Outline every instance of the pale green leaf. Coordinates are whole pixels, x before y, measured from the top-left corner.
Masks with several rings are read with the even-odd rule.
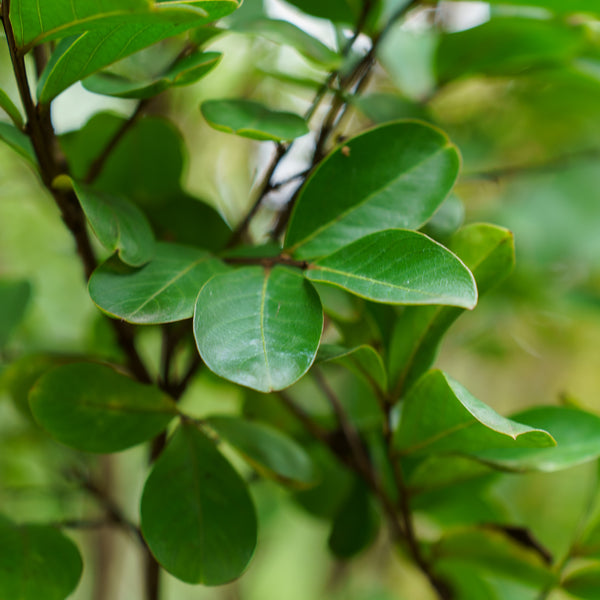
[[[218,130],[257,140],[269,140],[276,141],[291,140],[306,134],[309,132],[308,126],[302,117],[292,113],[272,110],[257,102],[246,100],[207,100],[201,106],[202,114],[210,126]]]
[[[397,229],[391,229],[370,234],[315,262],[305,273],[309,280],[336,285],[364,298],[377,302],[392,304],[440,304],[473,308],[477,301],[477,291],[472,274],[457,257],[442,246],[424,235],[413,231]]]
[[[0,139],[24,158],[37,169],[38,165],[36,155],[32,144],[28,136],[19,129],[12,125],[7,123],[0,122]]]
[[[0,350],[5,346],[14,330],[22,319],[28,306],[32,291],[30,282],[23,280],[14,280],[2,279],[0,282]]]
[[[245,267],[235,271],[215,276],[203,287],[198,296],[194,317],[194,331],[200,355],[211,370],[229,380],[257,390],[267,392],[288,387],[304,375],[311,365],[317,352],[323,325],[323,315],[318,294],[298,271],[282,267],[265,270],[259,267]]]
[[[141,527],[148,546],[160,564],[175,577],[192,584],[220,585],[235,579],[243,572],[253,553],[256,544],[257,528],[255,511],[245,483],[231,465],[216,449],[214,443],[191,425],[183,425],[176,432],[156,462],[144,488],[141,504]]]
[[[215,274],[227,270],[226,266],[207,252],[197,248],[165,243],[157,243],[153,260],[137,270],[122,264],[113,258],[98,267],[91,276],[89,284],[90,296],[100,309],[112,316],[134,323],[147,324],[172,322],[192,317],[196,298],[200,289],[207,280]]]
[[[418,229],[430,218],[452,188],[458,173],[460,160],[457,152],[444,133],[426,124],[414,121],[399,121],[372,129],[347,141],[328,156],[308,179],[299,195],[292,214],[285,242],[286,250],[301,258],[312,258],[328,254],[364,236],[379,230],[393,228]]]
[[[156,387],[139,383],[107,366],[93,363],[73,363],[54,368],[41,377],[30,394],[30,404],[33,415],[40,425],[59,441],[66,445],[85,451],[103,453],[119,451],[151,439],[163,431],[177,413],[175,403]]]
[[[19,110],[10,98],[4,91],[0,89],[0,106],[6,113],[10,117],[14,124],[18,129],[22,129],[24,125],[23,118]]]

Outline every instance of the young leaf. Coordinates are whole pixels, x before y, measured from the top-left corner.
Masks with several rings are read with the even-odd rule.
[[[460,160],[457,151],[442,131],[415,121],[399,121],[372,129],[347,141],[325,159],[308,179],[299,195],[291,217],[285,242],[286,249],[299,258],[312,258],[326,255],[368,234],[384,229],[397,228],[416,229],[423,225],[434,213],[451,189],[458,174]]]
[[[6,123],[0,122],[0,139],[29,162],[34,168],[38,168],[37,158],[32,144],[28,136],[19,129],[10,124]]]
[[[370,234],[313,263],[306,272],[306,277],[313,281],[333,284],[372,301],[391,304],[440,304],[473,308],[477,301],[477,291],[473,275],[458,258],[441,245],[422,234],[412,231],[397,229],[391,229]]]
[[[407,307],[397,318],[394,326],[389,348],[389,372],[394,395],[397,396],[408,390],[417,379],[430,368],[434,361],[441,339],[452,323],[463,313],[463,309],[447,307]],[[487,224],[471,224],[461,229],[452,237],[448,246],[465,264],[471,271],[476,280],[479,297],[507,276],[513,269],[515,260],[513,236],[511,232],[503,228]]]
[[[282,267],[265,270],[259,267],[245,267],[233,272],[217,275],[207,282],[198,295],[194,317],[194,333],[200,355],[211,370],[226,379],[263,392],[280,390],[291,385],[306,373],[315,358],[323,325],[323,315],[318,294],[298,271]]]
[[[212,70],[220,61],[222,54],[217,52],[196,52],[179,61],[164,73],[149,81],[136,81],[111,73],[100,73],[84,79],[82,83],[87,90],[99,94],[123,98],[132,98],[143,99],[152,97],[171,87],[188,85],[197,81]]]
[[[307,486],[315,481],[315,472],[310,458],[303,448],[291,438],[284,435],[277,430],[266,425],[231,416],[214,416],[206,419],[206,423],[216,432],[218,436],[234,448],[260,473],[298,487]]]
[[[19,110],[15,105],[10,98],[4,91],[0,89],[0,106],[7,114],[10,117],[14,124],[18,129],[22,129],[24,124],[22,116]]]
[[[532,470],[547,472],[552,472],[572,467],[600,457],[600,418],[592,414],[571,408],[547,406],[533,408],[510,417],[533,427],[549,431],[556,441],[556,447],[539,448],[482,449],[475,452],[473,456],[494,467],[518,472]]]
[[[471,455],[490,448],[499,449],[499,455],[505,448],[509,452],[514,448],[543,448],[556,445],[552,436],[541,428],[533,428],[520,422],[502,417],[486,405],[474,397],[461,385],[439,370],[433,370],[422,377],[411,389],[405,398],[402,408],[400,424],[394,434],[394,447],[401,455],[438,453]]]
[[[178,321],[192,317],[198,291],[207,280],[215,274],[227,270],[226,266],[207,252],[196,248],[165,243],[158,243],[152,260],[139,269],[131,268],[124,265],[114,258],[109,259],[95,270],[89,281],[89,292],[92,299],[100,309],[112,316],[132,323],[145,324],[154,324]]]
[[[155,248],[155,242],[152,230],[143,212],[134,204],[125,198],[99,192],[73,181],[73,187],[89,223],[99,241],[110,251],[117,251],[122,261],[132,266],[141,266],[152,258]]]
[[[274,111],[257,102],[246,100],[207,100],[201,106],[202,114],[210,126],[218,130],[257,140],[267,140],[278,141],[291,140],[309,133],[308,126],[302,117],[288,112]]]
[[[216,449],[213,442],[191,425],[183,425],[176,432],[155,464],[145,486],[141,502],[141,525],[143,534],[152,552],[160,564],[177,578],[192,584],[220,585],[235,579],[243,572],[253,553],[256,544],[257,526],[254,508],[245,483],[231,465]]]
[[[561,588],[565,590],[573,597],[583,600],[597,600],[598,592],[600,589],[600,563],[597,562],[578,569],[570,573],[561,583]]]
[[[0,284],[0,350],[6,345],[14,329],[22,319],[25,313],[31,296],[31,284],[25,280],[9,280],[1,279]]]
[[[35,418],[51,435],[64,444],[84,451],[105,453],[119,451],[136,445],[152,438],[165,429],[177,412],[174,402],[155,387],[138,383],[106,366],[92,363],[73,363],[54,368],[41,377],[30,394],[30,406]]]
[[[27,524],[18,525],[0,515],[0,538],[2,542],[0,557],[0,598],[24,600],[63,600],[75,590],[82,574],[83,564],[78,550],[74,543],[53,527]]]

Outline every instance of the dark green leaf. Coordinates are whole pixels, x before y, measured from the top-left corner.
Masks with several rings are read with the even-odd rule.
[[[600,13],[600,8],[595,0],[569,0],[566,2],[563,0],[487,0],[490,4],[513,5],[525,7],[537,7],[545,9],[558,14],[580,13],[595,14]]]
[[[130,268],[113,258],[99,266],[91,276],[89,284],[90,296],[100,309],[115,317],[134,323],[147,324],[172,322],[192,317],[196,298],[201,287],[210,277],[227,269],[223,263],[205,251],[196,248],[164,243],[157,243],[153,260],[140,268]]]
[[[239,577],[251,558],[256,544],[257,526],[254,508],[245,483],[229,463],[217,450],[212,442],[191,425],[184,425],[176,432],[155,464],[145,486],[141,503],[141,524],[143,534],[152,552],[162,566],[173,575],[191,584],[220,585]]]
[[[84,87],[89,91],[100,94],[124,98],[149,98],[158,94],[171,87],[184,86],[195,82],[211,71],[220,61],[222,54],[217,52],[197,52],[179,61],[164,73],[148,81],[135,81],[112,73],[100,73],[87,78],[82,82]]]
[[[389,364],[390,382],[396,396],[407,390],[433,364],[441,339],[452,323],[463,313],[462,309],[443,307],[407,307],[397,318],[390,343]],[[512,233],[503,228],[487,224],[471,224],[461,229],[452,237],[448,246],[461,259],[474,275],[480,296],[506,277],[514,268],[514,242]]]
[[[0,106],[7,114],[11,119],[17,128],[22,129],[24,125],[22,116],[19,110],[15,105],[10,98],[4,91],[0,89]]]
[[[53,527],[38,525],[16,525],[4,517],[0,516],[0,538],[1,542],[0,561],[0,598],[14,600],[65,600],[76,588],[82,573],[83,565],[78,549],[72,542]]]
[[[96,191],[73,181],[74,189],[88,221],[98,239],[104,247],[111,251],[117,251],[122,261],[133,266],[140,266],[152,259],[155,249],[155,241],[151,227],[142,211],[134,204],[125,198]]]
[[[555,445],[553,437],[541,428],[533,428],[516,421],[502,417],[486,405],[471,395],[464,387],[440,371],[434,370],[425,375],[413,386],[403,401],[400,424],[394,435],[394,446],[402,455],[413,454],[449,453],[460,454],[476,454],[490,448],[506,449],[508,453],[515,448],[523,447],[536,449]],[[498,450],[499,455],[505,450]]]
[[[265,270],[259,267],[245,267],[235,271],[215,276],[203,287],[198,296],[194,318],[194,332],[200,355],[211,370],[229,380],[263,392],[283,389],[291,385],[306,373],[315,358],[323,325],[323,315],[318,295],[312,286],[306,282],[299,271],[281,267]]]
[[[143,385],[103,365],[91,363],[75,363],[57,367],[42,376],[30,393],[30,404],[35,419],[58,440],[66,445],[85,451],[106,453],[119,451],[151,439],[163,430],[177,413],[175,405],[170,398],[153,386]]]
[[[442,131],[415,121],[399,121],[372,129],[347,141],[328,156],[308,179],[301,191],[291,217],[285,243],[286,248],[300,258],[311,258],[326,255],[366,235],[383,229],[396,228],[416,229],[422,226],[433,214],[451,189],[457,176],[460,162],[457,151]]]
[[[323,2],[319,0],[288,0],[288,2],[308,14],[321,18],[337,22],[353,24],[358,18],[360,7],[357,2],[350,0],[327,0],[327,2]]]
[[[10,280],[2,279],[0,282],[0,350],[5,346],[15,328],[21,321],[26,311],[32,293],[31,284],[25,280]]]
[[[0,139],[33,165],[37,170],[38,164],[34,149],[28,136],[20,130],[13,126],[7,123],[0,122]]]
[[[210,126],[218,130],[257,140],[267,140],[278,141],[291,140],[309,133],[308,126],[302,117],[288,112],[274,111],[257,102],[246,100],[207,100],[201,106],[202,114]]]
[[[459,259],[441,245],[422,234],[412,231],[397,229],[391,229],[370,234],[315,262],[306,272],[306,277],[313,281],[327,283],[338,286],[355,294],[373,301],[391,304],[440,304],[473,308],[477,301],[477,291],[472,274]]]
[[[586,566],[570,573],[561,583],[561,587],[574,597],[584,600],[597,600],[600,587],[600,562],[595,564]]]
[[[266,425],[252,422],[237,417],[221,416],[214,416],[206,419],[207,424],[217,433],[219,437],[233,447],[260,473],[270,477],[274,477],[284,483],[302,486],[315,482],[315,472],[310,458],[302,447],[291,438]]]

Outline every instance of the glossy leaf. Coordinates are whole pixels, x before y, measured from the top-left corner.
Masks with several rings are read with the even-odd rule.
[[[96,236],[105,248],[111,251],[117,251],[121,260],[126,263],[133,266],[140,266],[152,259],[155,249],[155,242],[152,230],[144,214],[135,204],[125,198],[99,192],[73,181],[74,189],[88,221]]]
[[[145,324],[167,323],[192,317],[196,298],[200,289],[210,277],[227,269],[223,263],[205,251],[190,247],[164,243],[158,243],[152,260],[141,268],[130,268],[113,258],[100,265],[91,276],[89,283],[90,296],[100,309],[112,316],[134,323]]]
[[[17,128],[22,129],[24,123],[21,113],[10,98],[4,91],[0,89],[0,108],[2,108],[11,119]]]
[[[574,597],[583,600],[597,600],[598,592],[600,589],[600,564],[596,563],[578,569],[570,573],[561,583],[561,587]]]
[[[446,307],[407,307],[396,319],[390,343],[389,360],[389,371],[392,388],[396,396],[407,391],[414,382],[431,367],[434,361],[441,339],[452,323],[463,313],[462,309]],[[471,271],[476,280],[479,296],[485,293],[509,274],[513,270],[515,259],[513,233],[503,228],[487,224],[471,224],[458,231],[450,240],[448,246],[465,264]]]
[[[203,287],[198,296],[194,317],[194,332],[199,352],[207,366],[217,374],[231,381],[264,392],[282,389],[291,385],[306,373],[315,358],[323,325],[323,314],[317,293],[298,271],[282,267],[265,270],[259,267],[246,267],[235,271],[215,276]]]
[[[333,284],[372,301],[393,304],[441,304],[473,308],[477,301],[477,291],[472,274],[459,259],[441,245],[421,233],[397,229],[391,229],[370,234],[313,263],[306,272],[306,277],[313,281]]]
[[[303,448],[291,438],[284,435],[275,429],[266,425],[235,417],[225,416],[214,416],[206,419],[206,423],[214,430],[221,439],[229,444],[234,448],[260,473],[268,477],[273,477],[284,483],[305,486],[315,481],[315,472],[310,458]]]
[[[256,544],[257,528],[255,511],[245,483],[231,465],[216,449],[213,442],[191,425],[184,425],[178,429],[157,461],[145,485],[141,503],[141,527],[148,546],[160,564],[175,577],[192,584],[220,585],[235,579],[243,572],[253,553]]]
[[[81,576],[83,567],[82,560],[78,550],[74,543],[53,527],[27,524],[18,525],[0,515],[0,537],[2,550],[0,554],[0,597],[8,599],[29,600],[63,600],[75,590]]]
[[[37,160],[33,146],[28,136],[20,130],[10,124],[6,123],[0,122],[0,139],[29,162],[32,165],[37,169],[38,165]]]
[[[122,98],[132,98],[143,99],[152,97],[171,87],[188,85],[197,81],[212,70],[220,61],[222,54],[217,52],[197,52],[179,61],[164,73],[148,81],[136,81],[111,73],[102,73],[86,78],[82,83],[87,90],[95,93]]]
[[[286,21],[269,19],[257,19],[240,22],[234,26],[234,30],[241,33],[252,34],[260,36],[275,43],[292,46],[306,58],[332,71],[340,66],[341,58],[337,53],[318,40],[294,25]]]
[[[552,472],[572,467],[600,457],[600,418],[592,414],[571,408],[546,406],[534,408],[519,413],[510,417],[531,427],[548,430],[556,441],[556,447],[541,448],[518,448],[497,450],[493,449],[482,449],[473,454],[481,461],[494,467],[512,471],[526,471],[530,470]]]
[[[201,106],[202,114],[210,126],[218,130],[257,140],[267,140],[278,141],[291,140],[309,133],[308,126],[302,117],[292,113],[272,110],[257,102],[246,100],[207,100]]]
[[[5,346],[9,339],[15,328],[20,322],[25,314],[32,293],[31,284],[25,280],[14,280],[2,279],[0,282],[0,350]]]
[[[105,453],[120,451],[151,439],[163,431],[177,413],[175,405],[171,399],[155,387],[141,384],[104,365],[89,363],[73,363],[55,368],[43,375],[34,387],[30,395],[30,406],[35,418],[51,435],[64,444],[84,451]]]
[[[533,67],[541,67],[566,62],[574,57],[584,44],[583,31],[552,20],[510,17],[492,19],[482,25],[442,37],[437,54],[437,70],[440,80],[445,81],[464,75],[482,74],[491,75],[517,74]]]
[[[482,450],[491,449],[538,448],[544,448],[555,445],[553,437],[542,428],[535,428],[501,416],[488,406],[471,395],[464,387],[441,371],[435,370],[423,376],[411,389],[404,400],[398,429],[394,432],[394,447],[401,455],[416,454],[475,454]]]
[[[379,230],[393,228],[417,229],[430,218],[452,188],[458,173],[460,159],[455,148],[440,130],[416,121],[399,121],[372,129],[349,140],[327,157],[308,179],[299,195],[292,214],[285,241],[285,247],[299,258],[311,258],[326,255],[364,236]]]

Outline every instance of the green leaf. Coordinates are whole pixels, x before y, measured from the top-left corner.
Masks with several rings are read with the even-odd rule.
[[[220,585],[237,578],[243,571],[251,558],[256,544],[257,526],[254,508],[245,483],[231,465],[217,450],[212,442],[191,425],[184,425],[178,429],[157,461],[145,485],[141,503],[141,525],[143,534],[152,552],[160,564],[175,577],[192,584]]]
[[[2,550],[0,554],[0,598],[24,600],[63,600],[73,592],[77,586],[82,573],[83,565],[78,549],[73,542],[58,531],[54,527],[28,524],[18,525],[0,515],[0,537]]]
[[[299,258],[311,258],[326,255],[366,235],[383,229],[396,228],[416,229],[422,226],[434,213],[451,189],[458,174],[460,160],[457,151],[443,132],[423,123],[412,121],[399,121],[372,129],[347,141],[327,157],[307,180],[299,195],[291,217],[285,242],[286,249]]]
[[[491,4],[512,5],[528,7],[539,7],[558,14],[580,13],[595,14],[600,14],[600,8],[596,0],[569,0],[566,2],[563,0],[487,0]]]
[[[202,114],[210,126],[218,130],[257,140],[267,140],[278,141],[291,140],[309,133],[308,126],[302,117],[288,112],[274,111],[257,102],[246,100],[207,100],[201,106]]]
[[[461,309],[445,307],[406,307],[396,320],[390,344],[388,368],[392,387],[395,396],[399,396],[403,391],[407,391],[416,380],[431,367],[434,361],[441,339],[452,323],[465,311]],[[471,271],[476,280],[478,292],[480,297],[509,274],[513,269],[515,260],[513,234],[506,229],[488,224],[471,224],[461,229],[452,237],[448,246],[465,264]]]
[[[305,486],[315,482],[315,472],[310,458],[302,446],[289,437],[266,425],[252,422],[241,418],[228,416],[214,416],[206,418],[206,423],[215,431],[220,438],[228,443],[242,455],[259,473],[269,477],[273,477],[287,484],[298,486]]]
[[[220,61],[222,54],[217,52],[197,52],[179,61],[164,73],[150,80],[142,81],[135,81],[119,75],[110,73],[100,73],[84,79],[82,83],[87,90],[99,94],[123,98],[135,98],[140,99],[149,98],[158,94],[169,88],[187,85],[194,83],[212,70]]]
[[[553,438],[544,428],[534,428],[516,421],[502,417],[486,405],[471,395],[464,387],[439,370],[433,370],[425,375],[413,386],[403,401],[400,424],[394,434],[394,447],[402,455],[415,454],[448,453],[471,455],[490,448],[499,449],[500,455],[506,448],[508,452],[515,448],[542,448],[555,445]]]
[[[360,6],[351,0],[328,0],[325,3],[320,0],[288,0],[289,3],[295,6],[307,14],[324,19],[336,22],[354,24],[358,17]]]
[[[242,22],[234,25],[233,30],[242,33],[258,35],[278,44],[289,45],[293,47],[306,58],[324,67],[328,70],[334,70],[341,65],[341,57],[327,46],[301,29],[286,21],[269,19],[256,19]]]
[[[151,227],[142,211],[134,204],[125,198],[96,191],[86,186],[73,181],[73,187],[89,223],[98,239],[104,247],[111,251],[117,251],[121,260],[126,263],[133,266],[140,266],[152,259],[155,249],[155,241]]]
[[[513,17],[498,17],[479,26],[442,37],[436,57],[438,78],[444,82],[465,75],[483,74],[488,75],[513,75],[537,67],[545,67],[568,62],[583,46],[585,37],[582,30],[548,19],[533,19]]]
[[[473,308],[477,301],[477,291],[472,274],[457,257],[435,241],[420,233],[397,229],[391,229],[370,234],[315,262],[306,272],[306,277],[313,281],[333,284],[372,301],[393,304],[441,304]]]
[[[10,98],[4,91],[0,89],[0,108],[2,108],[12,120],[14,124],[18,129],[22,129],[24,124],[22,116],[19,110],[15,105]]]
[[[57,367],[43,375],[34,387],[30,395],[30,404],[34,417],[51,435],[64,444],[80,450],[103,453],[119,451],[137,445],[154,437],[163,431],[177,413],[176,406],[170,398],[153,386],[143,385],[103,365],[91,363],[75,363]]]
[[[571,572],[561,583],[561,588],[565,590],[574,597],[584,600],[597,600],[598,594],[600,587],[600,563],[596,562],[595,564],[589,565]]]
[[[245,267],[235,271],[215,276],[203,287],[198,296],[194,317],[194,333],[200,355],[211,370],[228,380],[264,392],[282,389],[291,385],[306,373],[314,360],[319,344],[323,323],[323,315],[318,294],[298,271],[280,266],[267,270],[257,267]]]
[[[556,447],[540,448],[484,449],[472,454],[478,459],[494,467],[517,472],[532,470],[550,472],[566,469],[600,457],[600,418],[592,414],[571,408],[546,406],[533,408],[510,417],[533,427],[549,431],[556,441]]]
[[[24,316],[30,299],[32,290],[31,285],[27,280],[9,280],[1,279],[0,284],[0,350],[5,346],[14,330]]]
[[[28,136],[19,129],[7,123],[0,122],[0,139],[29,162],[34,168],[38,168],[37,158],[32,144]]]
[[[351,103],[368,118],[375,123],[379,124],[402,119],[418,119],[429,120],[426,108],[422,104],[394,93],[385,93],[378,92],[365,95],[356,95],[351,98]]]
[[[199,290],[210,277],[227,269],[223,263],[205,251],[195,248],[165,243],[158,243],[152,260],[139,269],[128,267],[114,258],[109,259],[95,270],[89,281],[89,292],[92,299],[100,309],[112,316],[132,323],[145,324],[166,323],[191,318],[193,314],[195,301]]]
[[[368,345],[362,345],[349,349],[335,345],[322,344],[317,355],[316,362],[335,362],[346,366],[374,384],[377,388],[383,392],[387,391],[387,374],[381,357],[374,348]]]

